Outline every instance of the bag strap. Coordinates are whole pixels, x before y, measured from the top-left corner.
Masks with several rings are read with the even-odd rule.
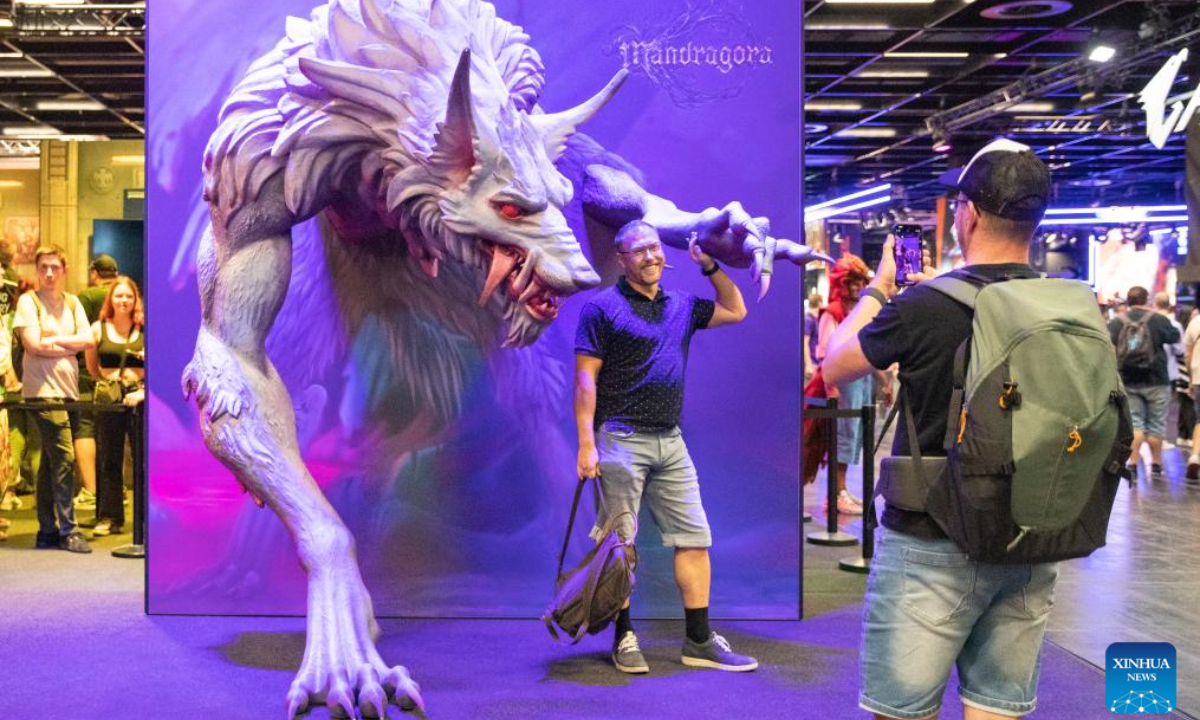
[[[924,487],[929,487],[925,473],[921,449],[914,418],[906,389],[900,401],[904,403],[906,427],[910,448],[910,454],[913,460],[915,470],[918,479]]]
[[[966,371],[970,355],[971,336],[967,336],[956,350],[953,365],[953,380],[951,397],[948,409],[946,430],[943,442],[943,448],[948,452],[955,443],[959,429],[958,425],[965,398],[965,383]]]
[[[977,298],[981,288],[975,284],[963,279],[948,275],[944,275],[921,283],[921,286],[927,286],[947,296],[972,310],[975,309]],[[977,276],[968,276],[973,278]]]
[[[127,341],[126,343],[122,344],[120,364],[118,370],[118,375],[117,379],[118,383],[123,383],[124,372],[129,354],[127,350],[129,342]],[[102,336],[107,339],[108,335],[106,329],[107,325],[107,321],[101,321]]]
[[[1148,325],[1151,318],[1154,313],[1146,309],[1138,319],[1129,318],[1127,314],[1125,317],[1128,323],[1135,326]]]
[[[588,483],[588,479],[580,479],[575,490],[570,516],[562,547],[559,555],[556,578],[561,577],[564,563],[578,509],[584,486]],[[598,511],[606,510],[606,505],[599,487],[600,478],[596,477],[593,482],[594,486],[594,500]],[[614,519],[610,519],[610,525]]]
[[[79,328],[77,318],[75,314],[75,307],[72,302],[79,303],[78,298],[74,295],[64,292],[64,307],[72,317],[73,333],[78,333]],[[41,300],[36,291],[31,291],[30,293],[38,312],[38,324],[40,332],[44,332],[43,319],[43,314],[46,310],[44,304]]]
[[[902,408],[905,414],[906,428],[910,449],[910,455],[913,460],[917,477],[922,484],[927,486],[918,435],[916,430],[915,421],[909,400],[906,386],[901,386],[898,398],[882,426],[882,430],[875,444],[875,454],[877,455],[888,430]],[[872,514],[876,499],[882,496],[884,488],[884,482],[877,482],[865,511]]]
[[[559,555],[556,578],[561,577],[565,556],[571,536],[577,512],[583,489],[588,479],[581,478],[578,482],[575,491],[566,532],[561,550]]]

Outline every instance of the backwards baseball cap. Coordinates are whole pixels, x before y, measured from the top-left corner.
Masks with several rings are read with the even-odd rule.
[[[98,273],[103,274],[114,274],[118,272],[118,266],[116,261],[111,255],[105,254],[100,254],[94,258],[89,267]]]
[[[1008,219],[1018,221],[1041,221],[1048,205],[1051,188],[1049,169],[1028,146],[1006,139],[997,139],[979,150],[965,167],[950,169],[940,177],[941,184],[957,189],[984,211]]]

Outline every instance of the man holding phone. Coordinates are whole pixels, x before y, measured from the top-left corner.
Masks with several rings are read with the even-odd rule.
[[[951,668],[957,665],[965,720],[1021,717],[1035,709],[1041,648],[1057,575],[1057,562],[1005,566],[970,560],[929,514],[886,505],[864,607],[864,638],[861,659],[862,690],[858,704],[879,718],[928,718],[938,715]],[[840,383],[898,362],[904,397],[914,416],[912,429],[901,412],[891,454],[911,457],[910,432],[926,457],[944,456],[956,350],[972,332],[973,311],[940,292],[918,285],[897,296],[894,238],[889,238],[877,274],[860,302],[835,335],[822,370],[830,381]],[[956,190],[955,230],[968,264],[954,274],[977,285],[1038,275],[1028,263],[1029,245],[1048,204],[1051,186],[1048,168],[1026,145],[999,139],[982,148],[964,169],[946,173],[942,181]],[[910,278],[918,282],[931,276],[932,268],[927,266]]]

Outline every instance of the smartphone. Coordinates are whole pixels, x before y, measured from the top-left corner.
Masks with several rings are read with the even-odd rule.
[[[896,285],[901,286],[907,286],[913,284],[910,275],[923,271],[922,232],[921,226],[908,224],[897,224],[892,228],[892,233],[895,239],[894,248],[894,255],[896,267]]]

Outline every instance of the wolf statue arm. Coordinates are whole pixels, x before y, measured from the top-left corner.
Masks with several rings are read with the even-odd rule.
[[[738,268],[750,267],[753,279],[760,284],[760,300],[768,292],[775,259],[785,259],[801,266],[813,260],[833,261],[828,257],[803,244],[771,236],[769,220],[764,217],[752,217],[736,200],[720,208],[709,208],[699,212],[681,211],[672,201],[655,195],[644,189],[631,168],[619,167],[624,161],[610,162],[616,157],[605,153],[591,138],[575,135],[567,151],[610,161],[585,164],[582,177],[584,211],[590,218],[615,229],[633,220],[642,219],[656,227],[663,242],[671,247],[687,249],[693,233],[704,252],[725,265]]]
[[[301,565],[308,575],[307,641],[301,668],[288,694],[289,718],[306,711],[311,702],[325,702],[337,717],[384,717],[389,699],[405,708],[423,704],[417,687],[403,667],[387,667],[373,645],[379,631],[355,557],[355,540],[301,460],[296,436],[293,404],[286,388],[265,350],[264,342],[286,295],[291,270],[292,226],[305,219],[290,212],[284,198],[282,172],[264,182],[256,197],[233,214],[211,196],[211,226],[203,236],[197,261],[203,319],[194,356],[182,378],[185,395],[195,394],[201,411],[200,426],[207,446],[232,472],[258,505],[268,507],[282,520],[294,540]]]

